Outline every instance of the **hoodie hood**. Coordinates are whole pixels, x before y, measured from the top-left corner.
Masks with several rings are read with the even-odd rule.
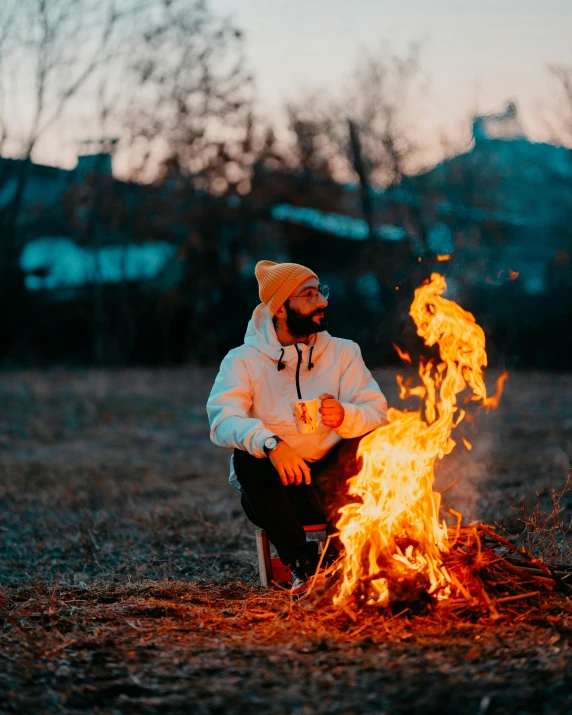
[[[332,338],[327,331],[316,332],[316,339],[314,345],[308,345],[301,343],[296,345],[282,346],[277,337],[272,320],[265,305],[261,303],[256,307],[248,324],[244,340],[245,344],[254,348],[277,362],[281,360],[285,363],[298,360],[298,349],[305,355],[312,347],[312,360],[316,359],[324,350]]]

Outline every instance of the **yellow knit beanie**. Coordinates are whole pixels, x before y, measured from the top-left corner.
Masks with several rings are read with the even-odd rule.
[[[255,268],[255,275],[258,281],[260,299],[266,306],[272,318],[276,312],[298,286],[305,280],[312,277],[318,278],[316,274],[307,267],[294,263],[277,263],[266,260],[258,262]]]

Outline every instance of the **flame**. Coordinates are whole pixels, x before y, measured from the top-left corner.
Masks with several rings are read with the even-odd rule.
[[[471,451],[472,449],[472,444],[464,437],[462,437],[463,444],[464,444],[467,449],[467,450]]]
[[[442,254],[436,256],[438,262],[443,262],[448,261],[451,259],[451,255],[449,254]]]
[[[342,582],[333,602],[339,606],[352,597],[366,604],[388,605],[394,591],[402,590],[404,582],[414,589],[420,588],[436,598],[448,598],[454,581],[443,564],[442,556],[449,548],[446,525],[439,517],[440,493],[433,491],[435,461],[450,453],[455,445],[450,432],[465,418],[465,411],[457,405],[457,396],[467,388],[471,391],[471,400],[492,406],[493,399],[501,397],[488,398],[482,372],[487,363],[484,332],[472,315],[452,301],[441,297],[447,288],[444,277],[434,272],[429,280],[416,290],[410,313],[426,346],[438,346],[440,358],[421,361],[418,372],[423,384],[411,388],[411,380],[398,379],[402,399],[414,395],[424,399],[424,409],[412,412],[389,408],[388,423],[361,439],[358,455],[363,460],[360,472],[348,481],[348,493],[355,501],[342,507],[337,525],[345,551],[341,562]]]
[[[508,374],[506,370],[496,379],[496,391],[494,395],[488,397],[483,400],[483,406],[490,408],[494,408],[498,407],[499,402],[504,390],[504,385],[508,378]]]
[[[398,345],[394,343],[393,346],[396,351],[398,354],[401,360],[410,364],[412,363],[411,357],[410,356],[407,352],[400,349]]]
[[[503,282],[506,282],[507,278],[512,281],[517,279],[520,275],[519,272],[508,269],[508,272],[502,269],[497,273],[496,280],[487,275],[485,282],[491,285],[503,285]]]

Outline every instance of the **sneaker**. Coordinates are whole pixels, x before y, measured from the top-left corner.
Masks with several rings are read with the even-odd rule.
[[[305,548],[291,568],[292,572],[292,583],[291,590],[292,594],[297,595],[306,591],[309,586],[309,578],[314,575],[319,561],[318,546],[316,541],[306,542]]]
[[[292,580],[291,593],[296,596],[305,592],[309,586],[308,577],[304,568],[297,566],[292,566]]]

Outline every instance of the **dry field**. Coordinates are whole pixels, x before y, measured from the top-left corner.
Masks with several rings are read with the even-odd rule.
[[[286,592],[258,588],[253,529],[242,513],[237,493],[227,485],[228,453],[210,444],[204,405],[216,371],[191,368],[169,371],[66,371],[1,373],[0,382],[0,713],[144,713],[167,712],[220,713],[572,713],[572,605],[546,615],[538,603],[528,617],[490,620],[486,610],[470,619],[438,618],[430,614],[357,620],[335,614],[329,605],[292,604]],[[460,480],[444,497],[445,505],[463,511],[466,522],[479,519],[516,533],[522,529],[518,507],[524,497],[530,506],[549,503],[552,489],[562,489],[572,455],[572,376],[513,373],[497,412],[481,412],[463,433],[475,446],[470,453],[462,445],[438,467],[438,489]],[[375,373],[391,404],[396,404],[395,372]],[[562,496],[563,519],[572,517],[572,494]]]

